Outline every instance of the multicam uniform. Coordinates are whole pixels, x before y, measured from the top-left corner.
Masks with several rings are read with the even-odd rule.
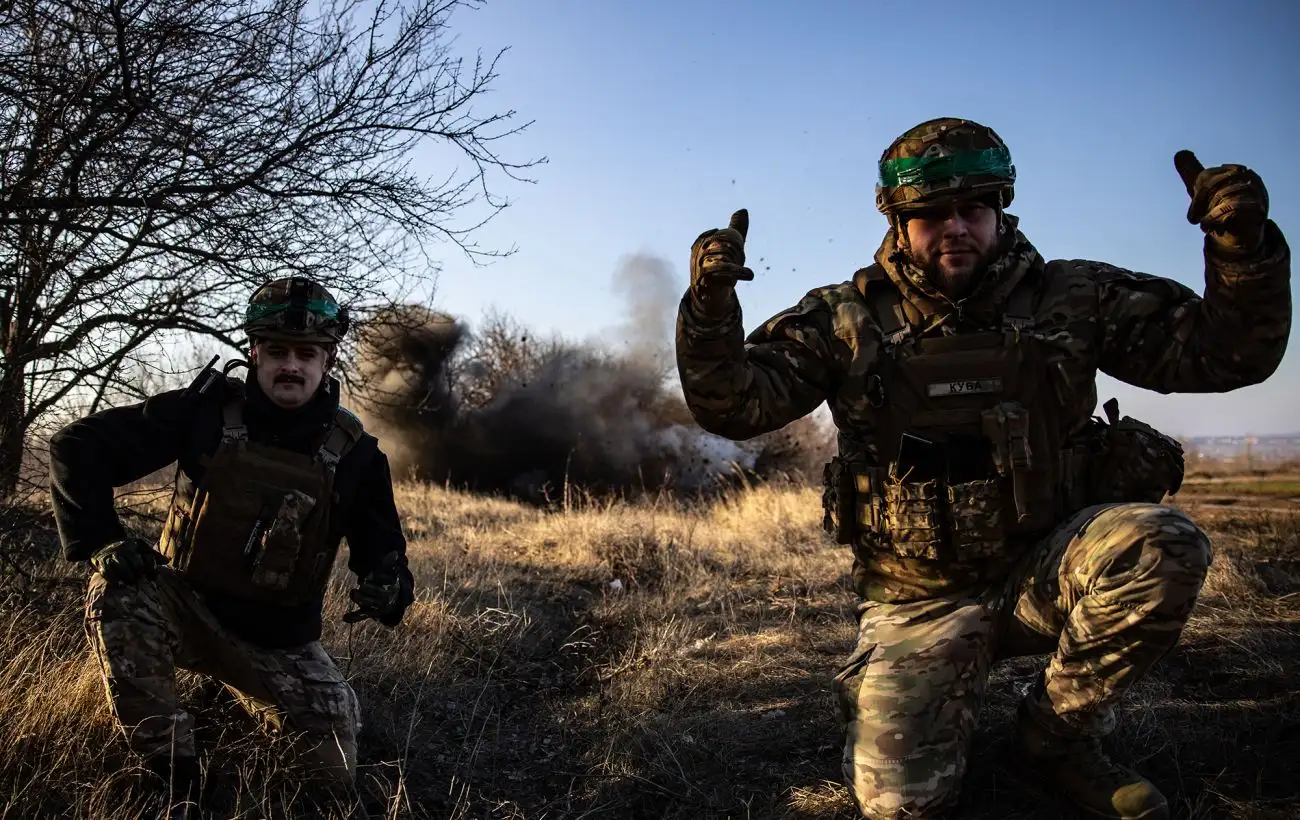
[[[1033,746],[1037,737],[1096,739],[1113,728],[1113,705],[1179,638],[1212,558],[1208,539],[1182,512],[1156,503],[1182,479],[1178,444],[1133,419],[1094,420],[1097,371],[1161,393],[1225,391],[1267,379],[1280,362],[1290,328],[1289,249],[1275,224],[1267,222],[1263,243],[1254,253],[1228,260],[1206,243],[1204,299],[1179,283],[1086,260],[1045,261],[1004,213],[1007,231],[996,258],[971,294],[956,304],[946,299],[898,246],[898,211],[883,207],[893,225],[870,266],[843,283],[816,289],[744,337],[739,303],[731,292],[723,309],[705,310],[692,291],[679,304],[676,357],[686,399],[698,423],[715,433],[740,440],[780,428],[827,402],[838,430],[839,455],[827,469],[826,527],[852,546],[854,586],[861,597],[859,644],[835,680],[846,732],[844,772],[859,808],[868,817],[932,817],[955,804],[990,665],[999,656],[1056,651],[1041,679],[1022,705],[1022,742]],[[1164,817],[1158,792],[1130,816],[1118,794],[1113,816]],[[932,121],[908,133],[934,139],[936,121]]]
[[[324,591],[342,538],[348,538],[350,570],[369,578],[387,559],[411,586],[386,456],[353,416],[339,405],[339,383],[327,377],[321,390],[303,406],[290,410],[275,405],[251,375],[245,382],[208,369],[190,389],[164,392],[136,405],[104,410],[66,426],[51,441],[52,501],[67,560],[85,560],[126,535],[113,507],[113,489],[177,462],[178,485],[159,545],[168,562],[151,578],[119,583],[96,571],[91,578],[85,607],[87,636],[99,660],[111,704],[130,744],[159,774],[192,783],[193,775],[176,772],[182,761],[194,769],[193,719],[178,703],[174,672],[177,667],[209,675],[224,683],[242,705],[272,728],[294,734],[307,766],[345,784],[354,777],[360,716],[356,695],[319,642]],[[271,338],[294,291],[313,297],[312,310],[336,308],[328,293],[304,280],[282,280],[258,291],[249,312],[259,338]],[[283,335],[286,339],[316,338],[298,327]],[[380,619],[391,626],[401,620],[403,606]]]

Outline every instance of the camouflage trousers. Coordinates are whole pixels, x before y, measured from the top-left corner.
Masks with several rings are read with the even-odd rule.
[[[360,712],[356,695],[319,642],[283,649],[264,649],[232,636],[219,624],[201,598],[171,568],[161,567],[155,580],[132,585],[108,583],[98,572],[91,577],[85,611],[86,634],[98,658],[110,704],[132,750],[146,757],[160,755],[174,757],[195,756],[193,717],[180,708],[174,676],[177,667],[207,675],[222,682],[239,703],[270,731],[293,736],[300,763],[310,772],[341,783],[352,783],[355,773]]]
[[[854,652],[836,677],[835,688],[846,735],[842,768],[859,810],[867,818],[936,817],[956,803],[967,762],[969,741],[977,722],[991,665],[998,658],[1054,652],[1039,682],[1026,697],[1030,709],[1061,734],[1103,736],[1114,728],[1114,704],[1176,643],[1197,599],[1212,557],[1208,537],[1179,510],[1156,504],[1121,504],[1086,508],[1056,529],[1014,569],[1005,586],[974,593],[905,603],[862,602],[859,612],[859,638]]]

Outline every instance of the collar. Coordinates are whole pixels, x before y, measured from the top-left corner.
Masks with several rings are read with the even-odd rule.
[[[1010,214],[1004,214],[1008,235],[1001,253],[989,266],[971,294],[955,303],[936,289],[922,270],[913,264],[905,251],[898,247],[896,234],[892,227],[888,230],[875,255],[875,259],[902,295],[909,318],[924,334],[944,325],[954,330],[958,324],[974,323],[984,325],[999,322],[1007,297],[1018,282],[1031,273],[1045,268],[1045,262],[1036,249],[1018,229],[1018,218]]]

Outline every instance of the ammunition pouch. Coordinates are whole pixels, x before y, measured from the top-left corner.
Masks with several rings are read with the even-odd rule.
[[[864,527],[873,527],[878,519],[871,507],[871,469],[835,456],[823,468],[823,530],[830,534],[838,544],[853,544]]]
[[[1103,406],[1110,424],[1094,418],[1083,437],[1090,463],[1084,474],[1085,484],[1084,505],[1123,502],[1160,503],[1167,494],[1176,493],[1181,486],[1185,471],[1184,450],[1178,441],[1145,423],[1127,416],[1119,417],[1117,400],[1111,399]]]
[[[1026,410],[1016,402],[1005,402],[981,412],[981,428],[985,436],[993,445],[993,461],[999,476],[1011,478],[1014,500],[1018,522],[1028,520],[1031,514],[1028,484],[1029,472],[1034,467],[1034,459],[1030,443],[1029,422]]]
[[[864,539],[875,548],[886,549],[901,558],[936,561],[948,558],[965,561],[999,557],[1006,552],[1007,542],[1003,511],[1005,495],[1000,479],[970,481],[948,485],[937,480],[907,481],[892,473],[886,478],[882,470],[848,462],[837,456],[824,468],[823,527],[840,544],[857,544]]]
[[[937,480],[906,482],[898,480],[896,475],[892,475],[884,488],[885,531],[895,554],[903,558],[939,560],[944,539],[940,484]]]
[[[1006,552],[1007,540],[1003,517],[1004,496],[998,480],[982,480],[948,486],[948,506],[951,522],[955,552],[960,559],[981,559],[998,557]]]
[[[245,548],[245,555],[253,555],[251,581],[253,587],[270,590],[286,590],[298,564],[303,545],[303,536],[307,519],[315,504],[315,498],[299,490],[291,490],[283,495],[267,526],[262,530],[255,530]]]

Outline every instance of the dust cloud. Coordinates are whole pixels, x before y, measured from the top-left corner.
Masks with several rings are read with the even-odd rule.
[[[475,332],[462,322],[418,305],[402,305],[376,316],[359,331],[358,366],[361,387],[350,398],[369,430],[379,437],[396,475],[542,502],[555,501],[571,486],[595,493],[696,492],[723,486],[744,476],[761,479],[778,473],[808,479],[828,456],[831,436],[810,417],[773,434],[738,443],[708,433],[694,423],[681,397],[672,350],[676,308],[683,289],[664,260],[643,254],[626,257],[614,273],[612,288],[624,300],[623,320],[593,340],[541,339],[501,315],[490,315]]]

